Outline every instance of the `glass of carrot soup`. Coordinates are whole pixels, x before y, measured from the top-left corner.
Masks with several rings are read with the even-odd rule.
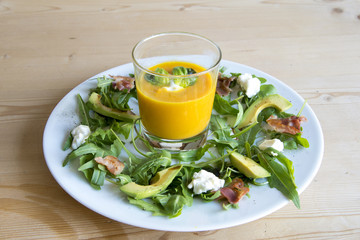
[[[169,32],[151,36],[141,41],[134,47],[132,54],[141,122],[141,133],[152,146],[172,150],[186,150],[195,149],[201,146],[206,142],[207,132],[212,110],[221,55],[221,50],[215,43],[208,39],[198,35],[182,32]]]

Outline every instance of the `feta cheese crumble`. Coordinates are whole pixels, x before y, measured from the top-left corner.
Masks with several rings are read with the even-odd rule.
[[[245,94],[250,98],[254,96],[260,91],[260,87],[261,83],[259,79],[257,78],[253,78],[251,74],[247,73],[240,75],[237,79],[237,83],[245,90]]]
[[[184,88],[180,86],[176,84],[175,84],[173,80],[170,80],[170,85],[169,87],[165,87],[166,90],[169,91],[178,91]]]
[[[80,145],[84,143],[85,141],[89,136],[91,132],[90,128],[88,126],[84,125],[80,125],[76,127],[71,131],[71,134],[73,137],[72,145],[71,145],[73,149],[77,149]]]
[[[271,139],[269,140],[264,140],[259,146],[260,149],[263,150],[264,150],[271,147],[280,152],[283,151],[284,147],[284,145],[282,141],[278,139]],[[272,153],[273,156],[277,156],[277,154],[273,152]]]
[[[211,190],[216,191],[223,187],[226,180],[220,179],[213,174],[213,173],[205,171],[206,170],[200,170],[200,171],[193,174],[193,178],[192,182],[188,185],[188,189],[192,189],[192,187],[195,194],[199,194],[204,193]]]

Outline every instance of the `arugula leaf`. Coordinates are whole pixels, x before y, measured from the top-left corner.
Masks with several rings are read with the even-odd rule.
[[[90,127],[91,128],[90,122],[89,109],[85,104],[80,94],[77,94],[78,104],[79,108],[79,112],[81,123],[82,125],[86,125]]]
[[[273,148],[268,148],[263,151],[269,155],[269,156],[273,154],[271,153],[276,153],[276,156],[275,156],[286,168],[288,172],[288,173],[293,181],[293,183],[296,187],[294,175],[294,169],[292,161],[287,158],[280,152]]]
[[[225,73],[225,72],[227,68],[225,66],[221,66],[223,67],[220,67],[219,71],[221,74]]]
[[[91,160],[87,162],[86,162],[79,167],[78,170],[79,171],[83,171],[89,169],[94,168],[97,164],[95,160]]]
[[[300,208],[300,202],[298,194],[296,190],[296,186],[294,182],[294,178],[289,172],[286,166],[283,165],[277,161],[276,162],[274,158],[267,154],[263,154],[259,149],[257,155],[259,159],[262,166],[272,174],[268,179],[270,187],[274,187],[284,194],[287,198],[293,201],[294,205],[298,208]]]
[[[93,171],[93,173],[90,182],[91,186],[98,190],[100,190],[100,185],[101,187],[104,183],[105,178],[106,174],[106,172],[99,169],[94,168]]]
[[[88,143],[82,145],[77,149],[71,152],[65,159],[63,163],[63,166],[66,166],[68,162],[77,158],[83,155],[90,154],[96,155],[99,156],[105,156],[103,155],[110,152],[107,152],[103,149],[92,143]]]
[[[90,154],[86,155],[84,155],[80,157],[80,165],[81,165],[78,169],[78,171],[84,172],[83,173],[85,177],[93,188],[97,190],[100,190],[102,185],[104,184],[105,177],[107,173],[105,167],[101,165],[96,163],[97,162],[93,160],[93,156]]]
[[[70,132],[69,135],[65,142],[64,143],[62,150],[64,151],[70,148],[72,144],[73,138],[72,134]]]
[[[137,184],[144,185],[149,185],[149,182],[152,178],[160,169],[165,168],[171,165],[171,157],[168,156],[168,151],[164,151],[160,153],[152,153],[149,157],[149,159],[144,159],[141,163],[136,165],[136,167],[130,176],[132,177]]]
[[[238,144],[236,140],[235,141],[231,135],[232,133],[232,129],[226,124],[226,120],[218,115],[212,115],[210,121],[210,128],[213,134],[213,139],[216,143],[230,146],[231,148],[235,148]]]
[[[276,88],[271,84],[265,84],[260,86],[260,90],[258,94],[258,96],[262,98],[263,97],[274,94],[278,93],[277,92]]]
[[[261,127],[262,118],[261,117],[258,123],[255,122],[246,128],[239,132],[238,129],[235,133],[234,135],[235,137],[236,135],[239,148],[238,149],[241,154],[247,153],[245,147],[248,143],[251,147],[253,145],[258,135],[262,128]]]
[[[301,133],[299,133],[295,135],[295,139],[297,143],[306,148],[310,148],[308,147],[310,146],[308,140],[305,138],[301,137]]]
[[[79,157],[79,160],[80,166],[84,165],[88,162],[92,160],[94,158],[92,154],[86,154],[88,155],[83,155]],[[92,169],[86,167],[86,166],[82,169],[78,171],[84,172],[83,173],[84,175],[87,180],[90,181],[91,179],[92,173]]]
[[[215,192],[204,193],[200,194],[200,196],[203,200],[208,201],[212,201],[217,199],[217,198],[221,196],[221,194],[220,190]]]
[[[97,87],[101,90],[99,91],[107,93],[111,84],[113,81],[113,79],[112,78],[108,78],[105,76],[101,76],[103,77],[98,77],[97,80]]]
[[[131,109],[128,104],[128,102],[132,96],[133,98],[134,96],[135,91],[129,91],[126,89],[125,89],[121,91],[114,91],[111,96],[111,101],[112,105],[114,108],[122,111],[131,110]]]
[[[128,162],[128,166],[133,169],[136,167],[131,164],[134,163],[134,165],[141,163],[143,160],[135,156],[132,152],[128,150],[117,135],[114,131],[114,130],[111,129],[109,130],[113,136],[119,140],[119,144],[122,145],[122,146],[124,150],[128,156],[129,157]]]
[[[298,149],[298,147],[299,145],[304,147],[305,148],[309,148],[309,143],[307,139],[302,137],[300,132],[294,135],[287,133],[281,133],[274,131],[264,131],[269,137],[270,138],[276,138],[280,140],[284,143],[284,148],[289,150]]]
[[[215,94],[215,97],[213,107],[219,114],[226,115],[234,115],[236,116],[238,114],[239,110],[232,107],[229,102],[220,96],[221,95]]]
[[[209,143],[205,145],[204,146],[197,149],[186,151],[180,151],[176,153],[172,154],[172,158],[176,159],[183,162],[191,162],[196,161],[202,158],[204,155],[209,149],[210,148],[214,146],[213,144]]]
[[[235,102],[238,104],[238,112],[235,118],[235,116],[227,116],[227,122],[232,128],[236,128],[239,124],[242,118],[244,111],[242,106],[240,102],[238,101]]]
[[[150,203],[144,200],[140,200],[129,197],[128,198],[129,203],[134,205],[142,209],[143,210],[152,212],[154,216],[161,216],[166,215],[163,211],[163,209],[158,206],[158,205]]]
[[[124,139],[128,139],[132,129],[133,125],[133,123],[126,122],[114,121],[113,121],[110,127],[113,131],[119,134],[121,134],[126,138]]]
[[[179,216],[181,213],[183,206],[186,205],[187,201],[185,197],[181,195],[177,194],[173,195],[172,194],[169,200],[168,200],[166,205],[163,207],[165,208],[167,213],[171,218]]]

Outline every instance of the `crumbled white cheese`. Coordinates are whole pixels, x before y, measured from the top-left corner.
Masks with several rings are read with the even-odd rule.
[[[252,78],[252,75],[249,73],[246,73],[242,74],[238,77],[237,82],[240,86],[241,85],[246,81],[247,81],[247,80]]]
[[[88,126],[84,125],[79,125],[73,129],[71,133],[73,137],[72,145],[71,145],[73,149],[77,149],[80,145],[84,143],[85,141],[89,136],[91,132],[90,128]]]
[[[166,90],[169,91],[178,91],[184,88],[180,86],[176,84],[175,84],[173,80],[170,80],[170,85],[169,87],[165,87]]]
[[[192,182],[188,185],[189,189],[193,188],[193,193],[198,194],[204,193],[211,190],[216,191],[223,187],[226,180],[220,179],[213,174],[213,173],[205,171],[206,170],[201,170],[198,172],[194,173]]]
[[[278,139],[271,139],[269,140],[264,140],[259,146],[260,149],[263,150],[264,150],[271,147],[272,148],[280,152],[284,150],[284,145],[282,141]],[[278,155],[274,152],[272,152],[273,157]]]
[[[237,79],[237,83],[244,89],[246,93],[245,94],[250,98],[254,96],[260,91],[260,87],[261,83],[259,79],[257,78],[253,78],[251,74],[247,73],[240,75]]]

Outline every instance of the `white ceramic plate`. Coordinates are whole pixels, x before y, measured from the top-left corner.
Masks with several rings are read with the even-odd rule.
[[[103,72],[82,83],[69,92],[56,106],[48,119],[43,136],[43,149],[46,162],[51,173],[62,188],[76,200],[90,209],[102,215],[117,221],[144,228],[169,231],[201,231],[225,228],[243,224],[263,217],[279,209],[290,202],[277,190],[264,186],[260,187],[252,186],[250,190],[251,198],[244,197],[239,203],[239,209],[223,210],[221,204],[214,202],[206,203],[199,200],[194,202],[193,207],[184,207],[181,216],[171,219],[166,217],[152,216],[150,212],[143,211],[127,202],[126,196],[118,190],[114,184],[106,182],[104,187],[99,191],[93,189],[86,181],[82,174],[77,171],[78,165],[74,162],[63,168],[62,163],[69,151],[62,151],[62,145],[69,132],[80,122],[78,117],[76,95],[80,94],[86,101],[90,89],[96,87],[95,77],[106,75],[127,75],[133,72],[133,65],[129,63]],[[324,146],[322,130],[318,120],[311,108],[307,104],[302,113],[308,120],[303,126],[303,135],[310,142],[310,148],[296,151],[285,151],[285,155],[293,161],[295,170],[295,180],[300,194],[310,183],[319,169],[322,159]],[[228,72],[251,73],[265,78],[276,87],[279,93],[293,103],[293,107],[288,112],[297,113],[305,101],[293,90],[283,83],[272,76],[250,67],[229,61],[223,60],[221,65],[226,67]],[[121,157],[127,157],[123,152]]]

